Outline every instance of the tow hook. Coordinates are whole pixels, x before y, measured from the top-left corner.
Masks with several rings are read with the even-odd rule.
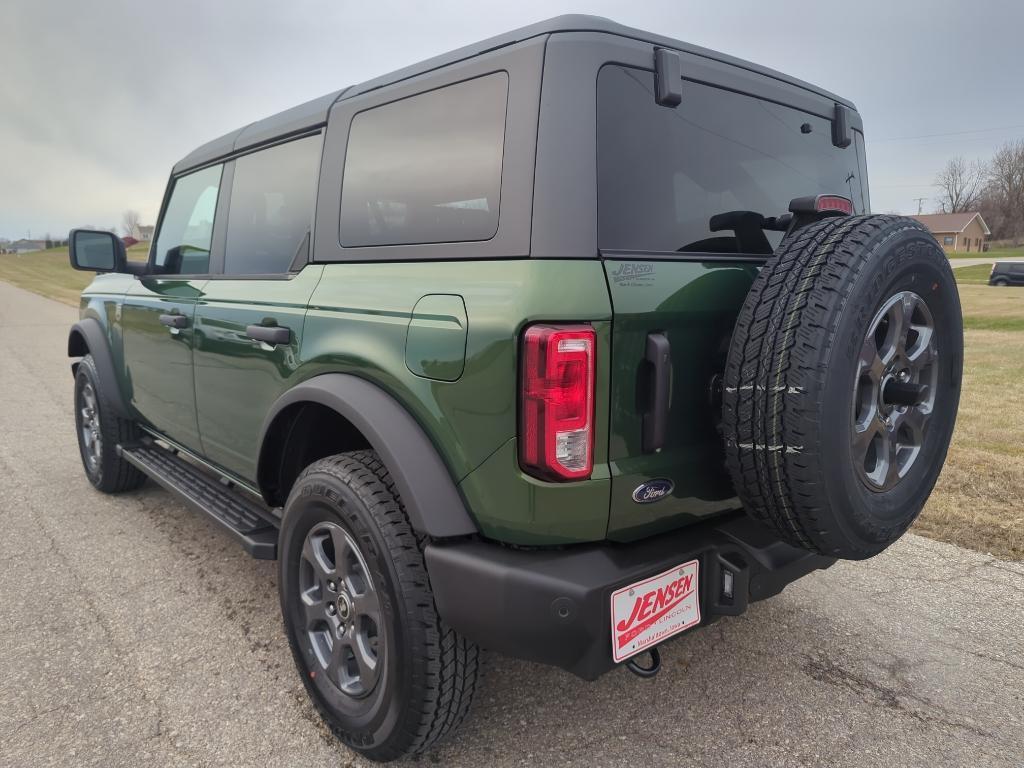
[[[626,665],[627,669],[639,677],[646,679],[654,678],[659,672],[661,668],[661,661],[660,652],[656,646],[647,651],[651,661],[650,665],[646,667],[641,666],[634,658],[627,661]]]

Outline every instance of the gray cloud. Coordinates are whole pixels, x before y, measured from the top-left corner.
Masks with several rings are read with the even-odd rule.
[[[1024,27],[1024,4],[1012,0],[965,3],[928,0],[812,4],[753,0],[701,4],[675,1],[582,4],[555,0],[494,4],[446,1],[426,3],[238,0],[155,2],[112,0],[5,0],[0,15],[5,42],[0,57],[0,236],[58,234],[77,224],[114,225],[125,208],[138,208],[146,221],[154,220],[170,166],[194,146],[245,123],[313,97],[499,32],[564,12],[591,12],[766,64],[848,96],[859,105],[866,127],[874,209],[912,211],[914,197],[935,195],[929,185],[936,170],[953,154],[984,158],[1003,141],[1024,136],[1024,128],[906,140],[930,134],[1024,125],[1020,79],[1024,57],[1018,31]]]

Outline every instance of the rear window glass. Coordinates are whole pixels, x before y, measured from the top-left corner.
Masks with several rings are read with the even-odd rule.
[[[842,149],[832,146],[830,121],[786,106],[684,80],[682,104],[673,109],[656,105],[652,72],[616,66],[605,66],[598,77],[598,141],[599,247],[614,250],[766,253],[779,243],[783,233],[770,231],[742,234],[729,228],[711,232],[710,219],[717,214],[749,210],[769,217],[785,213],[792,198],[828,193],[850,197],[857,213],[866,211],[856,145]]]
[[[497,234],[508,78],[501,72],[424,93],[359,113],[352,121],[346,153],[341,204],[340,241],[344,247],[413,244],[487,240]]]
[[[320,134],[275,146],[241,157],[236,161],[229,209],[224,274],[274,274],[287,272],[292,264],[304,261],[307,255],[317,186],[322,139]]]

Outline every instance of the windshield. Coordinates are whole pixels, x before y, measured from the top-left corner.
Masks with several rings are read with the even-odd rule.
[[[683,102],[673,110],[655,103],[653,72],[619,66],[605,66],[598,77],[598,142],[599,246],[606,250],[770,253],[784,233],[770,230],[752,237],[748,226],[743,234],[724,225],[753,219],[738,212],[752,212],[768,218],[784,214],[793,198],[829,193],[850,197],[858,214],[867,210],[857,153],[859,141],[842,150],[832,145],[830,121],[796,109],[706,85],[683,80]],[[711,217],[729,213],[737,214],[719,218],[713,232]]]

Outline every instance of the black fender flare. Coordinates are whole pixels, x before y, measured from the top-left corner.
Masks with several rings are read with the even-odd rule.
[[[265,440],[278,414],[290,406],[302,402],[313,402],[330,408],[346,419],[361,433],[380,456],[394,480],[413,527],[418,532],[438,539],[476,534],[478,531],[448,470],[428,436],[404,407],[390,395],[369,381],[349,374],[327,373],[310,378],[287,391],[274,402],[261,428],[257,476],[262,490],[264,474],[268,469],[265,462],[270,452]]]
[[[68,336],[68,357],[81,357],[87,354],[92,355],[99,379],[99,384],[103,391],[105,398],[121,418],[132,418],[123,396],[109,347],[107,336],[100,322],[94,318],[85,318],[73,324]],[[72,363],[72,372],[76,375],[78,363]]]

